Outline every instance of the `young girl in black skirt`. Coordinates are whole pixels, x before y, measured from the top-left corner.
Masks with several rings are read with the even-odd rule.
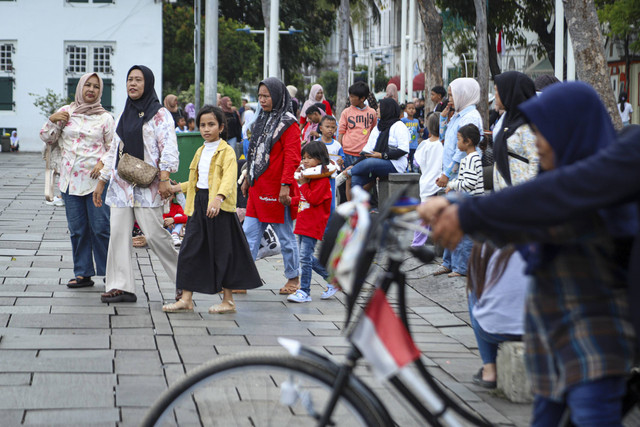
[[[214,314],[232,313],[236,311],[232,290],[253,289],[263,285],[252,257],[243,231],[235,212],[237,192],[237,162],[235,152],[225,140],[220,138],[226,127],[225,115],[221,108],[205,105],[199,112],[196,119],[200,132],[205,141],[195,154],[190,167],[189,181],[178,184],[171,189],[175,192],[182,191],[186,193],[186,203],[185,212],[189,217],[178,260],[176,287],[183,290],[181,299],[174,303],[163,306],[164,312],[178,312],[193,311],[193,292],[212,294],[223,292],[222,302],[209,308],[209,313]]]

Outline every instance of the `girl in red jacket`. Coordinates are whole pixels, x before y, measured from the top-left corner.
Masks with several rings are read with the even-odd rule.
[[[183,226],[187,222],[187,218],[182,207],[178,202],[175,196],[174,196],[169,203],[169,212],[163,214],[164,226],[171,234],[175,246],[181,246],[181,241],[179,235]]]
[[[314,256],[314,250],[317,241],[322,239],[330,214],[332,197],[329,174],[323,173],[328,171],[327,167],[330,163],[329,155],[325,144],[320,141],[311,141],[302,148],[302,170],[298,170],[295,176],[300,187],[300,198],[298,208],[297,220],[294,233],[299,235],[301,274],[300,289],[287,297],[287,301],[299,303],[312,301],[310,294],[310,283],[313,270],[325,279],[328,277],[328,273]],[[316,167],[321,166],[320,174],[312,175],[304,172]]]

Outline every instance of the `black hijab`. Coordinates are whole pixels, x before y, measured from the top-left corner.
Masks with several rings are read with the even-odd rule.
[[[521,72],[513,71],[510,71],[497,75],[494,79],[500,99],[506,111],[502,126],[495,133],[493,149],[494,153],[496,166],[500,174],[509,185],[511,185],[511,179],[509,167],[507,140],[519,127],[526,123],[526,119],[518,107],[523,102],[531,98],[536,96],[536,92],[534,82],[527,76]]]
[[[380,119],[377,126],[380,132],[374,150],[376,152],[384,153],[388,152],[388,145],[390,130],[393,124],[401,120],[400,117],[400,108],[397,102],[392,98],[384,98],[379,102],[380,114]]]
[[[143,94],[138,100],[132,100],[129,96],[127,98],[124,110],[117,125],[116,132],[123,143],[123,152],[131,155],[139,159],[144,160],[144,144],[142,130],[143,124],[152,119],[162,106],[158,99],[157,95],[154,88],[155,80],[153,73],[148,67],[141,65],[135,65],[127,72],[127,79],[132,71],[136,69],[140,70],[143,74],[144,78],[144,89]]]
[[[248,151],[248,177],[252,186],[259,176],[266,171],[269,165],[270,152],[274,144],[280,139],[283,134],[292,124],[297,123],[296,117],[291,113],[292,109],[291,97],[283,82],[276,78],[271,77],[260,82],[259,86],[264,85],[269,91],[272,101],[272,110],[268,112],[261,109],[259,114],[252,126],[252,132],[251,139]]]

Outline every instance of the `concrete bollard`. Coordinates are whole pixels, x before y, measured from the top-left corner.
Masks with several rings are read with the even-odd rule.
[[[497,388],[501,390],[509,401],[517,403],[529,403],[533,401],[533,396],[531,392],[531,384],[526,372],[524,358],[524,342],[504,342],[500,344],[497,355]]]

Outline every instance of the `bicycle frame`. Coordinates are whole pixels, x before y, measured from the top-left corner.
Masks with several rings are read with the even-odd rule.
[[[448,396],[429,373],[419,357],[414,362],[422,380],[401,370],[399,374],[392,377],[388,380],[393,386],[429,425],[440,426],[444,425],[457,426],[462,425],[454,416],[453,412],[467,421],[479,426],[491,426],[488,422],[462,408]],[[422,227],[403,220],[392,219],[383,222],[380,237],[382,243],[391,241],[387,246],[388,270],[378,276],[376,286],[387,294],[394,282],[397,286],[397,293],[399,305],[398,312],[401,319],[410,336],[410,326],[408,321],[405,288],[405,275],[401,270],[403,249],[401,249],[397,236],[391,230],[405,230],[418,229],[425,231]],[[357,363],[363,356],[353,342],[344,363],[340,365],[336,364],[337,376],[332,395],[323,412],[318,425],[325,426],[329,424],[336,403],[349,380]],[[281,344],[293,355],[317,359],[330,360],[312,350],[290,340],[280,339]],[[412,253],[420,258],[425,258],[423,254],[419,253],[419,249],[408,249]],[[355,325],[361,321],[364,314],[360,313]],[[380,407],[388,415],[387,409],[380,403]]]

